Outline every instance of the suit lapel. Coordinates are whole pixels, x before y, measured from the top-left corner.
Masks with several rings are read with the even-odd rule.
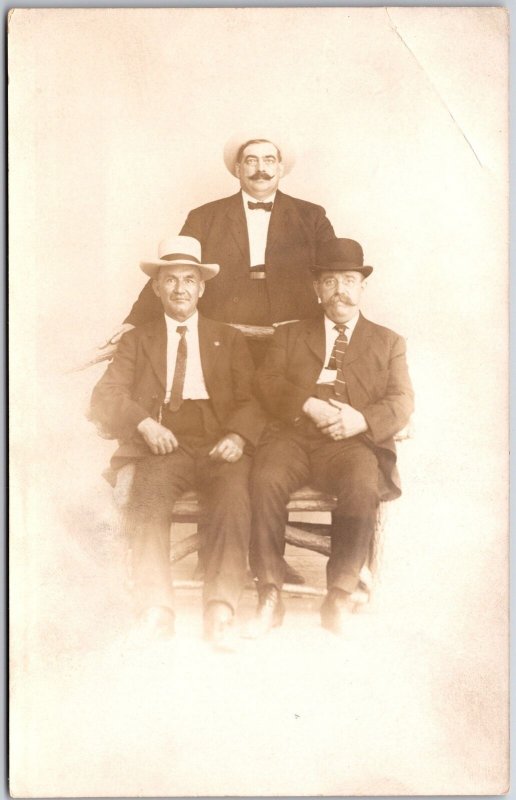
[[[351,340],[346,350],[343,361],[343,365],[348,365],[360,357],[361,353],[368,348],[368,341],[371,335],[372,329],[370,323],[360,313],[358,321],[352,335]]]
[[[164,315],[158,319],[149,327],[144,336],[142,342],[143,347],[157,377],[165,390],[166,386],[167,345],[167,333],[166,324]]]
[[[228,227],[242,254],[246,267],[250,262],[249,239],[241,192],[229,197],[227,215]],[[288,197],[278,190],[276,194],[272,211],[267,235],[266,252],[266,259],[278,240],[284,240],[286,232],[289,228],[290,212],[290,206]]]
[[[244,265],[248,267],[250,260],[249,244],[247,227],[241,192],[229,198],[227,217],[228,221],[228,227],[240,250],[244,259]]]
[[[320,370],[324,365],[326,354],[326,337],[324,321],[324,317],[321,313],[321,316],[309,321],[305,335],[305,341],[307,346],[314,354],[317,358]],[[358,358],[364,350],[368,348],[372,329],[369,322],[360,314],[359,318],[343,360],[344,365],[350,364]]]
[[[324,320],[323,314],[319,317],[309,321],[307,330],[305,336],[305,342],[310,349],[316,356],[318,360],[319,373],[324,364],[326,352],[326,344]]]
[[[199,322],[198,327],[200,355],[204,379],[209,396],[213,398],[217,391],[213,391],[216,380],[216,367],[218,359],[222,349],[220,338],[218,331],[219,326],[206,318],[199,314]]]
[[[271,249],[273,249],[278,237],[285,239],[285,235],[288,230],[289,205],[287,197],[279,189],[276,193],[267,235],[266,255],[269,255]]]

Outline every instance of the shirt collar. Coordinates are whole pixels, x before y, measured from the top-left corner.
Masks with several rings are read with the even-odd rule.
[[[179,325],[186,326],[188,331],[195,330],[198,325],[198,311],[196,310],[193,315],[186,320],[182,321],[175,320],[175,319],[165,314],[165,319],[168,333],[176,333],[176,330]]]
[[[358,310],[354,317],[348,321],[344,323],[347,329],[346,333],[348,340],[351,336],[355,328],[359,318],[359,312]],[[324,318],[326,335],[333,334],[335,333],[335,327],[336,323],[329,319],[325,313]]]
[[[248,209],[247,203],[248,201],[253,203],[260,202],[274,202],[276,194],[276,191],[269,196],[258,201],[243,190],[241,190],[243,200],[245,209]]]

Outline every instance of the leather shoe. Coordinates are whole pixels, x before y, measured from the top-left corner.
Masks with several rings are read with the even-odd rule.
[[[355,612],[356,604],[352,599],[352,595],[342,590],[334,588],[330,589],[320,610],[321,620],[321,626],[337,635],[343,635],[349,621],[349,615]]]
[[[162,640],[170,638],[175,634],[175,617],[174,613],[170,608],[163,606],[153,606],[146,609],[140,617],[136,630],[136,638],[142,642]]]
[[[272,628],[281,626],[284,617],[285,609],[281,597],[281,592],[274,584],[267,584],[259,589],[259,601],[256,616],[251,622],[246,631],[246,638],[257,638],[269,632]]]
[[[232,624],[233,620],[233,610],[229,605],[223,602],[213,601],[208,604],[204,614],[204,637],[216,650],[227,651],[235,651],[234,633]]]

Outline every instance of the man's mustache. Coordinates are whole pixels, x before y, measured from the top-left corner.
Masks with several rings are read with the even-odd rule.
[[[273,177],[268,174],[268,173],[261,171],[257,171],[254,175],[249,178],[251,180],[257,180],[264,179],[269,180]]]
[[[356,303],[352,301],[350,297],[344,294],[336,294],[331,298],[331,302],[334,303],[341,302],[348,305],[356,305]]]

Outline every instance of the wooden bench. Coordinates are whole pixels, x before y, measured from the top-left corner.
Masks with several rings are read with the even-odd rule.
[[[289,520],[285,533],[286,542],[291,545],[329,556],[331,549],[329,525],[322,522],[293,522]],[[385,516],[384,504],[381,503],[377,517],[377,524],[368,562],[362,569],[360,583],[355,595],[355,601],[362,604],[367,603],[372,590],[379,558],[379,551]],[[331,513],[336,505],[336,498],[306,485],[292,494],[287,507],[288,512],[317,513]],[[197,523],[199,518],[199,498],[196,491],[188,491],[174,505],[171,523]],[[114,493],[116,506],[123,513],[128,501],[135,468],[134,464],[128,464],[119,471]],[[175,563],[198,551],[202,543],[201,533],[197,532],[178,541],[172,540],[170,554],[171,563]],[[325,595],[324,589],[306,584],[286,584],[283,589],[288,593],[303,595]],[[176,588],[197,588],[202,585],[202,581],[190,580],[174,581]]]
[[[329,525],[314,521],[293,522],[289,519],[285,534],[286,542],[291,545],[329,556],[331,548]],[[360,583],[354,595],[357,605],[369,602],[379,564],[383,530],[386,517],[386,503],[381,503],[378,510],[376,527],[367,564],[363,568],[360,575]],[[321,492],[309,486],[305,486],[291,495],[287,508],[288,512],[325,514],[332,512],[336,505],[336,498]],[[174,505],[172,523],[197,523],[199,516],[199,500],[196,492],[192,491],[183,495]],[[113,497],[117,506],[122,512],[127,503],[135,469],[134,464],[128,464],[119,471]],[[202,543],[201,535],[197,532],[178,542],[173,542],[171,546],[171,563],[177,562],[199,550]],[[233,325],[251,339],[260,340],[271,338],[275,328],[238,325]],[[285,584],[284,592],[302,595],[325,595],[325,589],[304,584],[289,585]],[[83,369],[99,362],[111,359],[116,349],[116,345],[111,345],[98,351],[77,369]],[[173,581],[176,588],[199,588],[203,582],[194,580]],[[411,430],[407,428],[396,437],[397,442],[411,437]]]

